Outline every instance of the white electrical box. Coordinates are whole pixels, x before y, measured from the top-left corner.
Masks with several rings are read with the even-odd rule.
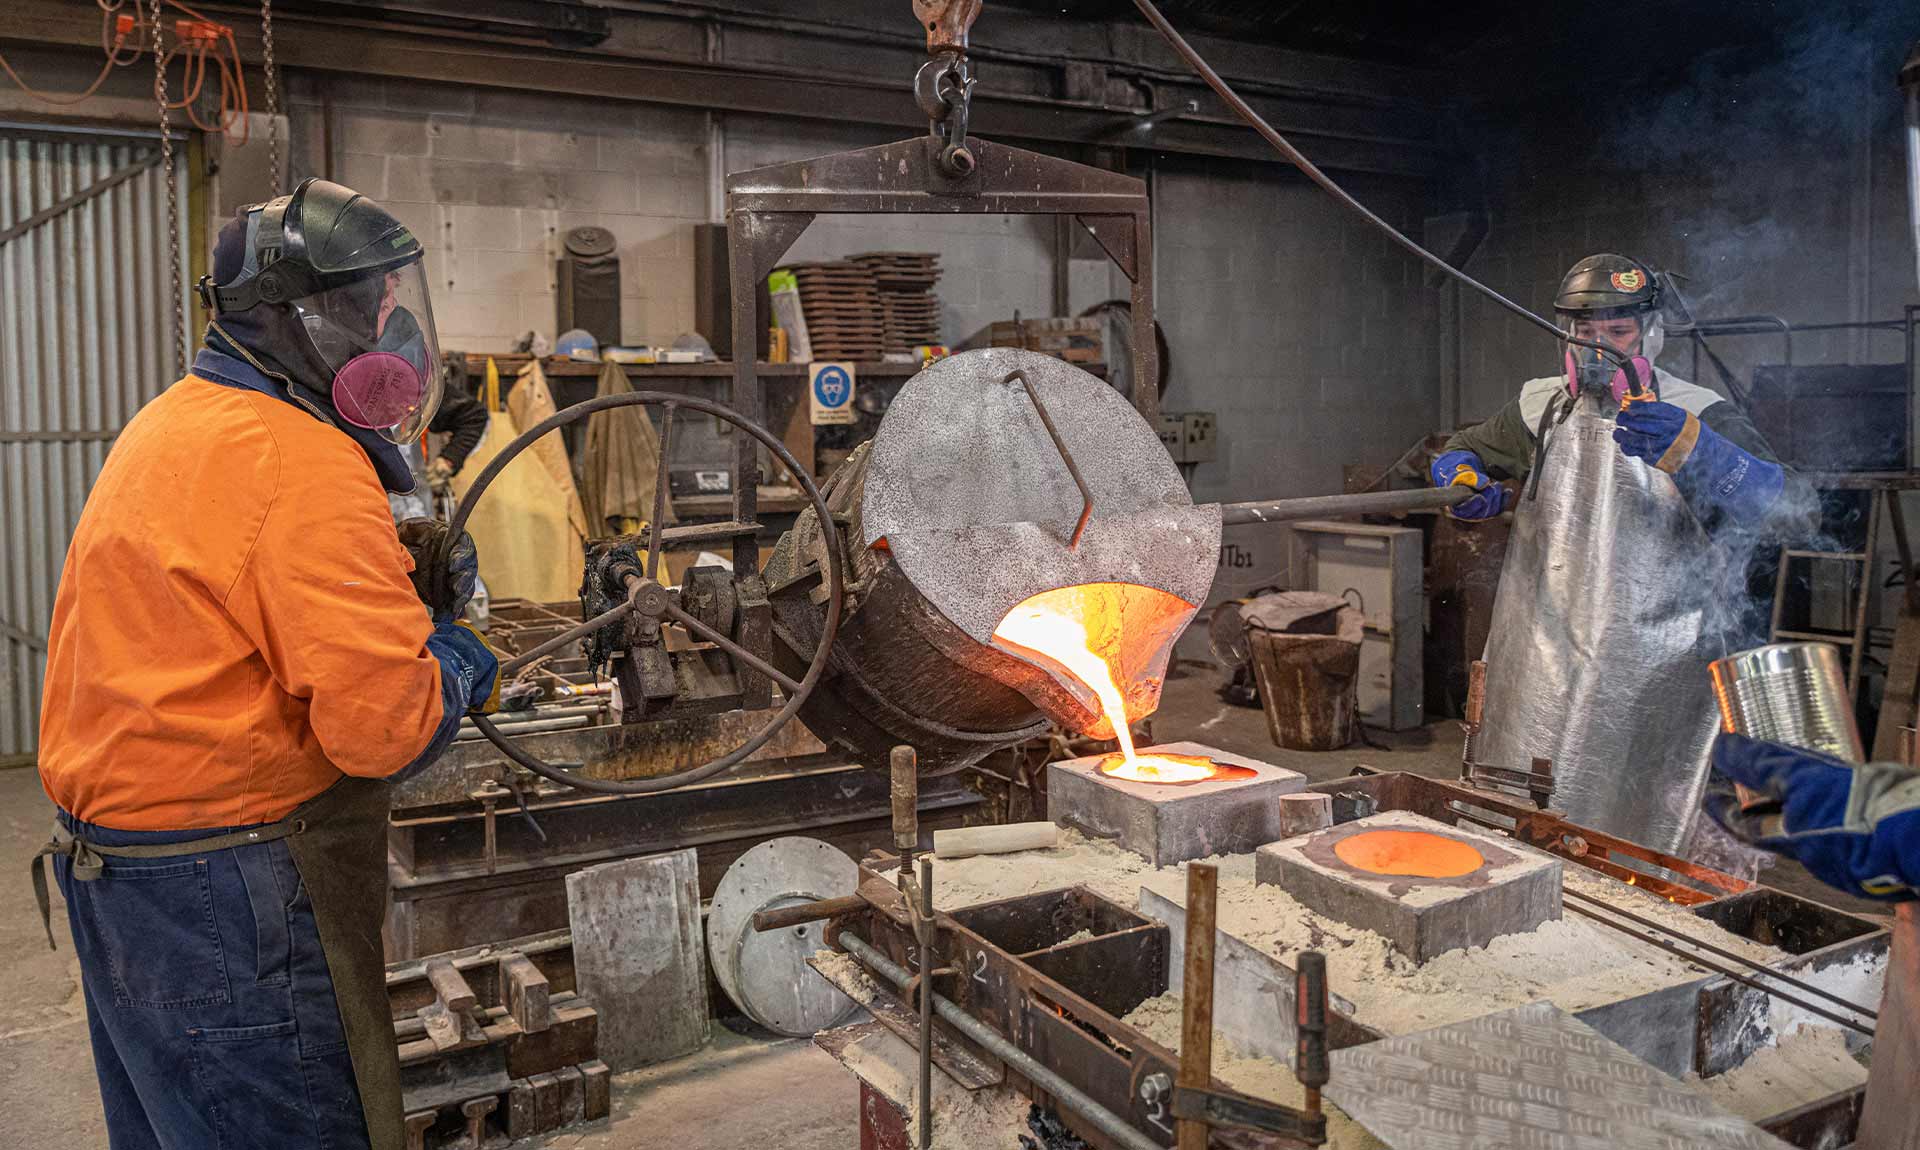
[[[1418,528],[1373,525],[1340,521],[1301,521],[1292,524],[1292,583],[1297,589],[1317,590],[1343,596],[1362,612],[1365,623],[1357,701],[1363,723],[1396,731],[1424,725],[1424,642],[1425,608],[1421,532]]]

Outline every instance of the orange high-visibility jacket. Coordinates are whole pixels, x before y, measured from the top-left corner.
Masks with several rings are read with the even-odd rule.
[[[443,717],[439,664],[425,646],[433,625],[409,582],[412,560],[397,538],[383,488],[361,446],[306,411],[272,396],[188,375],[140,411],[117,439],[84,509],[65,561],[50,632],[38,756],[43,785],[52,800],[82,820],[127,830],[195,829],[272,821],[348,775],[384,777],[402,769],[427,747]]]

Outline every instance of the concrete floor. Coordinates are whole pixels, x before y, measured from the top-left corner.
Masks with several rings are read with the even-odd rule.
[[[64,911],[55,894],[54,927],[60,950],[48,951],[21,863],[46,840],[51,810],[32,770],[0,770],[0,1113],[6,1116],[5,1146],[57,1146],[64,1150],[106,1150],[107,1139],[92,1070],[84,1011]],[[714,1044],[696,1056],[617,1078],[611,1121],[526,1142],[531,1147],[619,1150],[662,1144],[667,1131],[676,1150],[736,1150],[740,1147],[778,1147],[782,1150],[850,1150],[857,1145],[858,1089],[839,1064],[808,1042],[742,1034],[716,1025]],[[1284,751],[1271,745],[1261,711],[1226,704],[1218,698],[1219,673],[1211,667],[1183,666],[1169,679],[1153,729],[1160,741],[1190,739],[1297,770],[1317,782],[1345,776],[1357,765],[1443,777],[1458,776],[1459,735],[1452,721],[1405,733],[1367,731],[1370,744],[1321,754]],[[1866,908],[1818,884],[1795,864],[1781,863],[1763,881],[1831,904]]]

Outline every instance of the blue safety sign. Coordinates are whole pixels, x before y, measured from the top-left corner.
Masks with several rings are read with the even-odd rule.
[[[852,406],[856,386],[853,364],[828,362],[810,364],[810,396],[811,422],[815,424],[848,424],[856,422],[857,418]]]

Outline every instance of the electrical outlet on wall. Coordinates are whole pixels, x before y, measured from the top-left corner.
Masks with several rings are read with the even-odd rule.
[[[1212,461],[1215,457],[1216,433],[1216,422],[1215,413],[1206,411],[1185,412],[1181,415],[1183,435],[1183,454],[1177,457],[1181,462],[1194,463]]]

